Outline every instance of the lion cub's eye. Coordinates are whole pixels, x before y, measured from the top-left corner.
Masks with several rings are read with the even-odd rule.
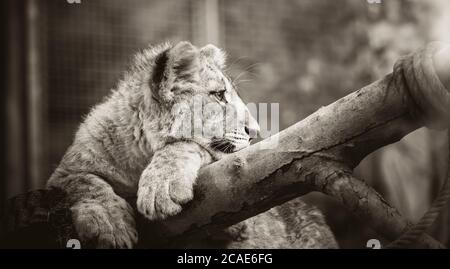
[[[218,91],[210,92],[211,96],[212,94],[218,101],[225,102],[226,104],[225,94],[226,90],[220,90],[222,91]]]

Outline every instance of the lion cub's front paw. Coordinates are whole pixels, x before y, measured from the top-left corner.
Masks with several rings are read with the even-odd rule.
[[[137,206],[138,211],[150,220],[160,220],[178,214],[182,209],[181,205],[193,200],[193,186],[195,177],[186,175],[180,176],[171,175],[169,178],[164,178],[156,176],[147,180],[142,178],[138,191]]]

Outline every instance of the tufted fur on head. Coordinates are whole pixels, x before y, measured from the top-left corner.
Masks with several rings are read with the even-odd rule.
[[[126,75],[119,88],[130,88],[130,80],[138,83],[147,82],[138,86],[145,101],[145,110],[157,121],[160,128],[156,131],[167,140],[181,139],[194,141],[220,155],[221,152],[231,152],[245,147],[258,131],[259,127],[238,95],[234,86],[225,73],[226,53],[212,44],[201,48],[197,48],[189,42],[184,41],[174,45],[168,43],[145,50],[136,56],[132,69]],[[209,110],[203,109],[201,116],[203,130],[192,130],[193,134],[189,135],[177,129],[181,124],[185,128],[190,119],[194,122],[194,116],[198,118],[193,109],[194,101],[202,102],[202,108],[214,108]],[[209,126],[216,126],[218,130],[205,130]],[[180,122],[181,117],[185,121],[175,126],[174,121]],[[192,128],[201,128],[192,124]],[[223,98],[219,95],[223,93]]]

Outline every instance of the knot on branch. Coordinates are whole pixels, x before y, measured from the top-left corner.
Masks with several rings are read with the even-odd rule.
[[[443,129],[447,128],[450,116],[450,92],[443,84],[439,78],[434,67],[433,56],[444,48],[445,44],[438,42],[434,42],[417,52],[406,56],[398,60],[394,66],[393,77],[394,86],[398,88],[405,88],[405,92],[409,94],[415,104],[411,109],[412,115],[422,121],[427,127],[435,129]]]

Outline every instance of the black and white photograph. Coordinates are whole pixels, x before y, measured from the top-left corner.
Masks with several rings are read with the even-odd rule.
[[[2,90],[0,188],[0,249],[128,249],[145,249],[150,258],[155,250],[178,251],[169,262],[176,264],[275,264],[281,260],[272,254],[282,249],[295,256],[299,250],[360,249],[375,253],[377,249],[448,249],[450,240],[450,1],[444,0],[136,0],[3,0],[2,4]]]

